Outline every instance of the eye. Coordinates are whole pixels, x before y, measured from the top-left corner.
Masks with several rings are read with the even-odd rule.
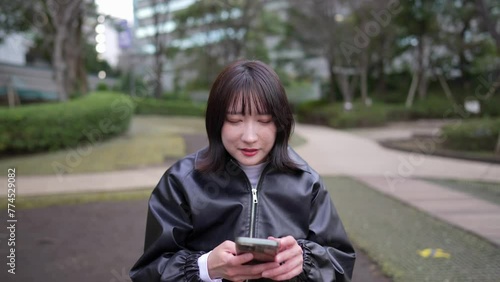
[[[258,122],[264,124],[269,124],[273,122],[273,117],[270,115],[262,115],[258,117]]]
[[[226,120],[228,123],[235,124],[236,124],[242,121],[242,119],[236,116],[228,116],[227,118],[226,116]]]

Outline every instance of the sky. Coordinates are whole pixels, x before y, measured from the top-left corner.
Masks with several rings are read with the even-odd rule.
[[[130,22],[133,22],[133,0],[94,0],[98,7],[98,11],[102,13],[111,15],[115,17],[125,19]]]

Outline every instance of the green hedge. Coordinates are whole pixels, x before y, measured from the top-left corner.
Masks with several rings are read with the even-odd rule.
[[[500,133],[500,119],[480,119],[476,120],[471,120],[459,121],[453,124],[447,125],[442,128],[442,138],[445,140],[443,145],[446,148],[454,150],[475,151],[485,151],[493,152]]]
[[[324,100],[317,100],[313,101],[310,101],[302,103],[294,107],[297,117],[298,121],[304,123],[308,123],[322,125],[327,125],[330,119],[335,113],[335,109],[329,105],[328,101]]]
[[[465,112],[462,105],[458,105],[454,106],[453,103],[444,97],[429,96],[425,100],[421,100],[417,99],[414,104],[411,108],[406,110],[409,112],[410,118],[414,120],[419,119],[440,119],[459,118],[463,118]]]
[[[118,93],[102,92],[96,92],[77,99],[62,103],[38,104],[0,109],[0,152],[11,152],[15,153],[44,151],[76,146],[85,142],[94,143],[122,133],[128,129],[134,110],[134,105],[129,97]]]
[[[337,115],[333,116],[329,121],[328,125],[334,128],[349,128],[366,127],[370,127],[383,126],[387,121],[388,110],[379,107],[373,106],[369,108],[361,105],[350,111],[339,111]]]
[[[162,99],[146,98],[139,97],[133,99],[136,106],[136,114],[152,115],[191,116],[204,116],[205,112],[206,106],[205,104],[197,104],[191,101],[187,100],[166,100]]]
[[[324,125],[336,128],[370,127],[385,125],[388,120],[396,118],[399,120],[403,120],[408,119],[408,113],[404,110],[404,106],[388,105],[378,104],[376,103],[368,107],[359,102],[354,103],[352,111],[344,111],[342,103],[329,104],[325,101],[311,101],[298,106],[296,111],[298,122]]]

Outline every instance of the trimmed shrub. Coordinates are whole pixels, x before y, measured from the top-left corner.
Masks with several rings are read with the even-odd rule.
[[[381,126],[385,124],[387,120],[387,116],[388,110],[377,107],[366,107],[359,105],[358,107],[350,111],[340,111],[337,115],[332,117],[329,121],[329,126],[336,128],[345,128],[368,127],[372,127]]]
[[[492,97],[490,97],[487,99],[480,100],[481,108],[481,115],[485,117],[500,117],[500,95]]]
[[[109,86],[105,83],[103,82],[101,82],[97,84],[96,89],[98,91],[107,91],[109,90]]]
[[[322,125],[328,125],[330,118],[335,114],[335,110],[331,106],[328,101],[324,100],[313,100],[315,101],[310,101],[302,103],[295,107],[295,109],[298,121],[305,123],[308,123]]]
[[[0,152],[6,152],[21,153],[54,150],[76,146],[80,144],[98,142],[124,132],[128,129],[134,110],[134,105],[128,96],[116,93],[104,92],[96,92],[77,99],[62,103],[40,104],[0,109]]]
[[[464,112],[463,105],[457,105],[458,108],[455,108],[453,104],[449,100],[444,97],[429,96],[424,100],[417,100],[411,109],[409,109],[410,113],[410,117],[413,119],[438,119],[459,118],[463,118],[462,116]]]
[[[454,150],[475,151],[488,151],[493,152],[500,133],[500,119],[479,119],[477,120],[469,120],[457,122],[456,124],[451,124],[447,125],[442,128],[442,137],[445,141],[443,145],[446,148]]]
[[[325,101],[313,101],[302,104],[298,107],[297,114],[299,122],[325,125],[336,128],[369,127],[380,126],[386,123],[389,116],[394,115],[393,112],[395,109],[400,107],[386,105],[374,104],[368,107],[359,102],[354,103],[352,111],[345,111],[342,104],[338,103],[334,104],[329,104]]]
[[[135,98],[134,102],[136,106],[136,113],[146,115],[157,115],[180,116],[204,116],[205,112],[206,104],[197,104],[192,102],[188,100],[169,100],[149,98]]]

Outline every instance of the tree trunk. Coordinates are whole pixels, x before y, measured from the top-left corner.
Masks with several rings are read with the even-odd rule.
[[[420,75],[419,73],[420,77],[418,87],[418,91],[419,97],[422,101],[423,100],[427,97],[428,83],[429,80],[427,76],[426,75],[425,70],[421,70]]]
[[[476,6],[479,13],[480,17],[484,22],[487,29],[493,38],[496,44],[497,54],[499,54],[500,56],[500,33],[496,30],[497,25],[495,21],[493,21],[484,0],[476,0]]]
[[[64,101],[68,100],[68,93],[66,87],[66,70],[67,68],[63,52],[64,47],[64,43],[66,39],[66,35],[67,31],[65,26],[59,26],[56,33],[54,43],[53,64],[54,78],[57,85],[59,100]]]
[[[382,94],[386,94],[385,93],[387,89],[387,79],[385,71],[385,67],[387,62],[387,50],[391,48],[390,43],[387,37],[382,33],[382,39],[381,37],[382,43],[381,42],[382,50],[378,53],[380,54],[380,58],[376,67],[377,67],[379,76],[378,79],[377,92]]]
[[[452,103],[455,108],[457,105],[457,104],[449,87],[445,79],[442,74],[437,74],[438,79],[448,100]]]
[[[425,69],[426,71],[425,64],[426,64],[425,59],[425,48],[424,35],[419,38],[417,53],[417,60],[418,64],[417,66],[418,82],[418,86],[417,88],[418,90],[419,97],[422,101],[427,95],[427,91],[428,79],[426,76]]]
[[[165,11],[161,11],[155,10],[153,17],[153,25],[155,29],[155,33],[153,39],[153,43],[155,47],[154,61],[154,80],[153,93],[154,97],[158,99],[161,98],[163,90],[163,84],[162,79],[163,75],[165,51],[167,31],[162,28],[165,23],[169,19],[170,9],[170,0],[154,0],[150,3],[154,7],[158,7],[159,4],[163,4],[168,9]]]
[[[78,93],[82,94],[86,93],[88,89],[87,84],[86,72],[83,59],[83,48],[79,48],[76,46],[83,46],[82,23],[83,25],[85,11],[83,7],[81,8],[75,16],[75,22],[70,26],[71,28],[68,39],[68,43],[66,46],[67,50],[66,51],[67,56],[66,60],[71,63],[68,69],[68,94],[74,93]]]
[[[327,100],[331,101],[332,103],[336,102],[336,94],[335,90],[336,82],[336,75],[334,71],[334,66],[333,62],[329,60],[329,87],[327,95]]]
[[[500,133],[498,134],[497,143],[495,149],[495,154],[500,155]]]
[[[368,62],[369,54],[365,50],[362,55],[362,63],[360,75],[361,81],[361,86],[360,84],[361,91],[361,95],[363,103],[366,107],[368,104],[368,97],[367,82]]]
[[[163,62],[161,54],[159,54],[159,53],[155,55],[155,70],[154,93],[154,97],[158,99],[161,98],[163,90],[162,76],[163,72]]]
[[[379,93],[383,94],[386,92],[387,88],[387,80],[385,72],[385,59],[386,58],[382,57],[381,58],[377,65],[379,75],[378,80],[377,89],[377,93]]]
[[[412,80],[405,105],[406,105],[406,108],[411,108],[413,104],[415,94],[417,85],[418,85],[418,75],[416,71],[413,75]]]
[[[352,93],[350,89],[349,80],[349,78],[347,74],[340,74],[340,73],[336,75],[337,80],[339,84],[342,95],[345,103],[352,102]]]
[[[47,4],[50,16],[56,32],[54,41],[53,54],[53,66],[54,78],[57,85],[59,100],[64,101],[68,100],[68,94],[75,82],[76,73],[75,69],[77,65],[75,62],[75,56],[70,56],[69,53],[82,48],[82,44],[76,44],[74,40],[71,40],[71,36],[81,35],[81,25],[77,21],[83,16],[82,7],[83,0],[61,1],[51,0],[47,0]],[[71,65],[71,70],[67,69]]]

